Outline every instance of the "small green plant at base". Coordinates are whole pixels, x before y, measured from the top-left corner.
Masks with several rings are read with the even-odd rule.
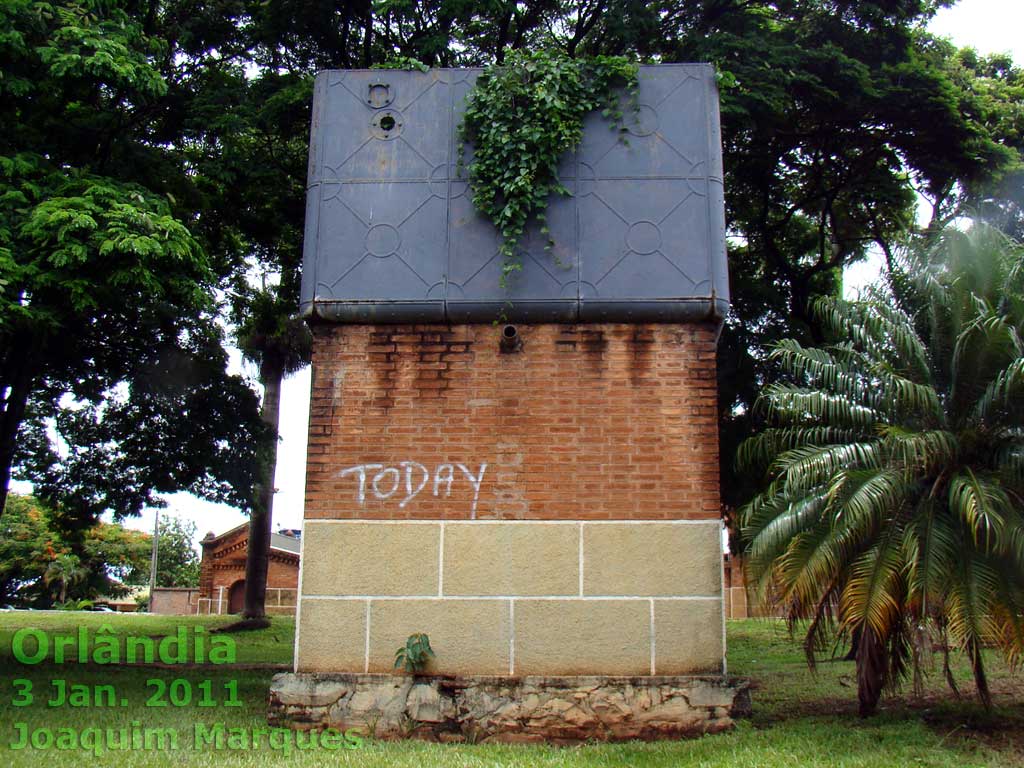
[[[430,658],[435,656],[434,652],[431,647],[428,635],[424,633],[416,633],[409,636],[405,644],[396,651],[394,669],[400,669],[412,675],[423,671]]]
[[[612,128],[623,132],[620,89],[624,88],[634,105],[638,87],[638,65],[626,57],[609,56],[575,59],[560,51],[510,51],[502,65],[487,67],[468,96],[466,111],[458,132],[463,152],[466,143],[471,143],[475,150],[469,171],[474,207],[494,224],[503,239],[499,250],[503,260],[500,286],[507,289],[509,276],[523,268],[515,249],[532,215],[541,223],[541,233],[548,237],[547,250],[552,246],[545,213],[550,194],[570,195],[556,174],[562,154],[575,148],[582,138],[584,117],[597,108],[612,121]]]
[[[411,738],[419,726],[419,722],[405,713],[399,715],[399,728],[404,738]]]

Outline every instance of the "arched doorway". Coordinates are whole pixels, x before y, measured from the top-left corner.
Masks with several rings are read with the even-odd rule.
[[[232,614],[238,614],[242,612],[244,607],[245,584],[245,580],[239,580],[232,584],[229,591],[228,606],[228,612]]]

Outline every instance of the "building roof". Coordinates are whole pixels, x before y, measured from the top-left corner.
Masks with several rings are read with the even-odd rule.
[[[270,550],[276,550],[298,556],[300,552],[300,539],[294,536],[284,535],[280,533],[271,532]],[[230,537],[244,530],[247,536],[248,521],[220,534],[214,534],[211,530],[203,539],[201,543],[205,547]]]
[[[271,548],[289,552],[296,554],[300,554],[300,539],[279,533],[271,532]]]

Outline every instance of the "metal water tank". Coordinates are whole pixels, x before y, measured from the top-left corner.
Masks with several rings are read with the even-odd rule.
[[[501,287],[500,237],[490,222],[475,211],[465,168],[460,168],[457,132],[468,94],[481,70],[472,69],[324,71],[316,79],[311,138],[301,306],[305,316],[328,321],[366,323],[491,322],[499,315],[519,321],[614,322],[721,320],[728,309],[728,293],[718,101],[713,68],[705,63],[641,66],[638,105],[624,113],[622,135],[597,112],[586,119],[583,141],[560,165],[560,179],[572,195],[552,198],[547,216],[554,247],[550,252],[535,222],[519,243],[523,268]],[[472,146],[465,147],[465,160],[472,161]]]

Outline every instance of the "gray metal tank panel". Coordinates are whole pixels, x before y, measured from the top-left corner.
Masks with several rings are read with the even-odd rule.
[[[303,315],[339,322],[491,322],[500,314],[517,321],[679,321],[723,318],[729,307],[718,105],[713,68],[704,64],[641,66],[638,111],[624,114],[625,140],[598,113],[587,117],[582,144],[561,163],[560,178],[573,195],[551,199],[547,215],[554,246],[548,253],[538,225],[530,225],[520,244],[523,270],[511,276],[507,289],[500,286],[499,234],[474,208],[465,170],[458,169],[457,131],[467,96],[480,70],[432,70],[428,72],[388,70],[325,71],[317,75],[314,98],[302,285]],[[466,166],[472,160],[472,146],[466,146]]]

